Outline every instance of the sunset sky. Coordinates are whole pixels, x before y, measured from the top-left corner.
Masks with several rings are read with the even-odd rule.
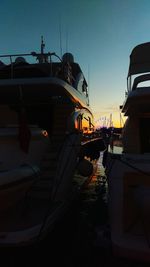
[[[74,0],[54,0],[1,0],[0,13],[0,54],[21,53],[27,53],[33,51],[39,52],[40,46],[40,41],[42,34],[46,44],[45,51],[55,52],[59,55],[67,51],[73,54],[76,62],[80,64],[89,86],[90,104],[94,114],[96,123],[101,123],[105,117],[108,121],[111,113],[114,126],[118,126],[120,122],[120,115],[119,106],[123,104],[126,87],[126,80],[128,69],[130,53],[135,46],[141,43],[150,41],[150,0]]]

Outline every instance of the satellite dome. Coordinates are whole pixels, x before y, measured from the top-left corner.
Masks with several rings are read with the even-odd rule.
[[[15,59],[15,63],[26,63],[26,61],[24,57],[18,57]]]
[[[74,58],[72,54],[70,53],[65,53],[62,58],[62,61],[65,62],[73,63],[74,62]]]

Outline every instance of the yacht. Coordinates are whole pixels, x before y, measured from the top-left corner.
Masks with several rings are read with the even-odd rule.
[[[0,154],[0,247],[5,246],[22,246],[34,243],[42,240],[54,228],[56,223],[65,213],[82,188],[83,183],[93,175],[96,170],[94,163],[97,159],[99,155],[97,152],[104,148],[102,141],[99,137],[94,136],[94,132],[93,115],[89,105],[88,86],[85,78],[79,64],[74,61],[74,56],[70,53],[65,53],[61,58],[55,53],[47,52],[46,54],[44,50],[45,45],[42,38],[40,53],[34,52],[23,54],[0,55],[0,145],[1,149]],[[93,150],[95,153],[93,157]]]
[[[149,125],[150,121],[150,43],[148,42],[136,46],[132,51],[130,57],[129,69],[127,79],[127,90],[125,94],[125,100],[121,108],[122,113],[126,116],[126,121],[123,128],[122,137],[122,147],[118,152],[114,147],[113,151],[108,150],[107,161],[105,171],[107,175],[108,179],[109,194],[108,199],[109,207],[110,227],[113,251],[115,255],[144,261],[150,261],[150,129]]]

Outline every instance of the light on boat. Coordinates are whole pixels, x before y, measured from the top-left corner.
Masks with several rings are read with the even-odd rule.
[[[48,132],[46,130],[42,130],[42,134],[44,137],[48,137]]]

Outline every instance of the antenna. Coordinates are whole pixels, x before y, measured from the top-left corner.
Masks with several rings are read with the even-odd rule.
[[[43,36],[41,36],[41,54],[44,54],[44,50],[45,46],[43,39]]]
[[[88,106],[89,104],[89,93],[90,89],[89,91],[90,87],[90,67],[88,63],[88,93],[87,91],[88,95]]]
[[[47,63],[48,61],[48,56],[53,54],[51,53],[52,54],[48,53],[44,54],[44,49],[45,45],[43,40],[43,36],[41,36],[41,53],[40,54],[38,53],[32,52],[32,55],[35,56],[36,56],[36,58],[39,62],[40,63]]]
[[[62,50],[62,41],[61,28],[61,19],[59,16],[59,35],[60,49],[60,54],[62,59],[62,53],[63,55]]]
[[[66,52],[68,52],[68,28],[66,31]]]

